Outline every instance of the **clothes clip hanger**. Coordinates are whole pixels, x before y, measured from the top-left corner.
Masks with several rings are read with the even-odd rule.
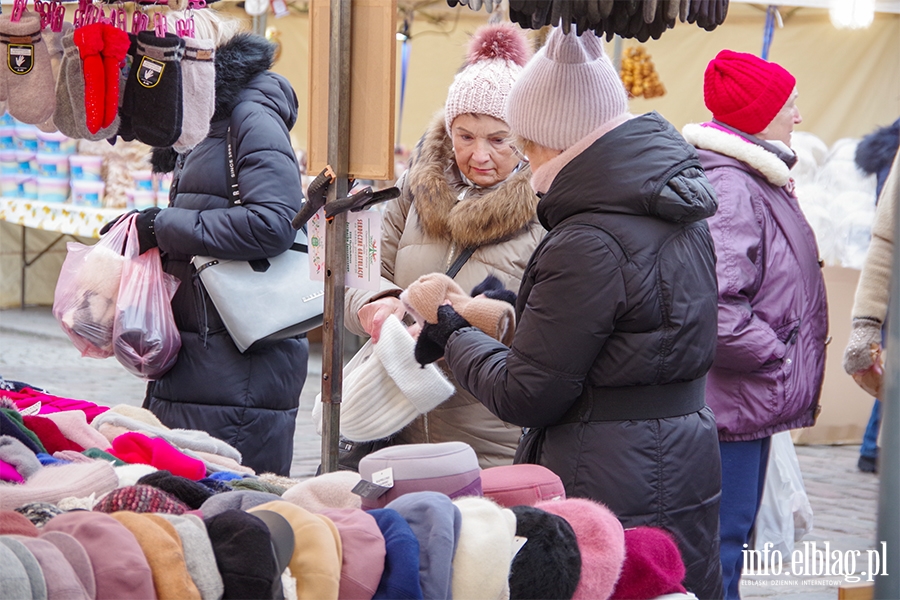
[[[177,19],[175,24],[176,34],[183,38],[193,38],[195,34],[195,28],[193,16],[189,14],[186,19]],[[190,8],[188,12],[190,13]]]
[[[189,9],[199,9],[206,8],[207,4],[206,0],[189,0],[188,3]]]
[[[26,9],[27,0],[15,0],[12,11],[10,17],[10,22],[19,22],[22,16]]]
[[[158,38],[166,37],[168,30],[168,26],[167,21],[165,17],[162,13],[156,12],[153,16],[154,29]]]
[[[65,18],[66,9],[60,0],[53,0],[50,2],[49,15],[49,24],[51,31],[58,33],[62,31],[62,28]]]
[[[108,19],[110,24],[124,32],[128,32],[127,25],[127,13],[122,4],[111,9]]]
[[[35,12],[39,15],[41,29],[46,28],[49,23],[50,16],[49,13],[49,2],[42,0],[34,0],[34,8]]]
[[[139,6],[138,9],[133,11],[131,23],[131,34],[136,35],[141,31],[148,29],[149,25],[149,16],[143,11],[143,7]]]

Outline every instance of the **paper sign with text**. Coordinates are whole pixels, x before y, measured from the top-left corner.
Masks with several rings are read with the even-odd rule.
[[[345,273],[345,285],[354,288],[373,291],[380,289],[381,238],[382,215],[379,211],[348,212],[345,236],[345,243],[347,262],[347,269]],[[308,221],[309,255],[311,279],[324,281],[326,223],[323,207]]]

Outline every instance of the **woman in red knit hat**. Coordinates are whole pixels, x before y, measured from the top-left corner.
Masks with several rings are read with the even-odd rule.
[[[723,50],[707,65],[703,97],[714,118],[711,122],[685,126],[684,137],[697,148],[700,159],[719,200],[718,211],[708,222],[716,246],[719,296],[717,356],[707,379],[707,401],[716,416],[722,462],[722,497],[720,507],[721,557],[726,598],[738,598],[744,547],[748,544],[762,496],[772,433],[814,425],[823,376],[827,325],[826,296],[815,237],[799,207],[789,171],[797,159],[790,147],[793,126],[801,122],[794,76],[780,66],[749,54]]]

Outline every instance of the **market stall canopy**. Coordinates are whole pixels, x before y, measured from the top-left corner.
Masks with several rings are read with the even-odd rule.
[[[781,0],[768,2],[757,0],[730,0],[733,2],[738,3],[764,5],[773,4],[782,7],[802,7],[828,9],[832,7],[836,2],[849,2],[853,0]],[[900,13],[900,0],[875,0],[874,5],[875,12]]]

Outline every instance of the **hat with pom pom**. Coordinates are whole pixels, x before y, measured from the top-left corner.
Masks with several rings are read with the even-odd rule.
[[[469,44],[466,65],[456,76],[449,89],[445,107],[445,126],[449,133],[456,116],[469,113],[487,115],[506,122],[506,100],[513,85],[532,53],[525,33],[517,26],[510,23],[484,25],[474,33]]]

